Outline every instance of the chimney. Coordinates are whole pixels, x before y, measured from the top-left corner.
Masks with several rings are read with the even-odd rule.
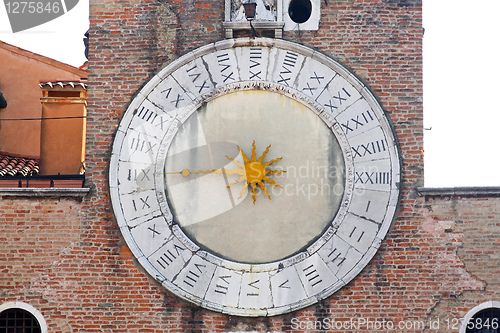
[[[40,162],[40,175],[72,175],[84,173],[85,144],[86,134],[86,110],[87,88],[86,80],[79,81],[41,81],[40,86],[42,90],[42,96],[41,100],[42,108],[42,116]]]

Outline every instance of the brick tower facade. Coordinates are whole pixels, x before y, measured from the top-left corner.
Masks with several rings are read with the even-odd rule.
[[[446,194],[451,201],[420,194],[416,189],[423,184],[423,155],[422,4],[420,0],[350,0],[313,2],[320,10],[317,30],[283,30],[282,39],[307,46],[336,59],[370,87],[391,120],[399,143],[402,169],[401,195],[396,219],[376,255],[356,278],[331,296],[305,309],[271,317],[230,316],[204,309],[179,298],[165,289],[140,266],[122,237],[111,207],[108,177],[112,144],[122,116],[130,103],[147,81],[177,58],[204,45],[225,39],[225,1],[166,0],[108,1],[94,0],[90,8],[90,35],[86,173],[86,186],[90,189],[87,195],[43,194],[28,197],[4,192],[0,207],[2,223],[0,265],[0,302],[24,302],[41,311],[50,332],[234,332],[238,331],[307,332],[325,331],[338,332],[373,332],[377,330],[395,332],[459,332],[458,318],[464,317],[469,309],[497,294],[493,289],[485,292],[487,275],[495,269],[471,272],[467,263],[477,260],[493,260],[482,245],[479,254],[474,254],[472,237],[463,236],[474,232],[470,221],[479,220],[488,226],[488,216],[498,216],[494,195],[486,194],[488,204],[482,205],[476,198],[465,196],[467,207],[463,210],[449,203],[463,200]],[[468,216],[459,223],[459,230],[454,229],[456,216]]]

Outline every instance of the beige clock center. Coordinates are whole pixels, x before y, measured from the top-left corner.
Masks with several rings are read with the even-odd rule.
[[[207,250],[232,261],[251,263],[262,263],[276,261],[292,255],[311,244],[333,220],[341,201],[344,188],[344,162],[340,147],[333,133],[319,117],[307,107],[293,99],[274,92],[251,90],[223,95],[203,105],[187,119],[179,130],[170,147],[165,166],[167,196],[173,207],[174,218],[189,238]],[[237,182],[240,174],[230,175],[223,173],[194,174],[186,177],[170,173],[177,170],[220,169],[232,169],[241,167],[226,158],[226,155],[242,162],[237,146],[248,156],[252,155],[252,141],[255,141],[255,160],[262,156],[267,146],[272,145],[263,162],[283,158],[268,166],[270,169],[287,171],[268,175],[269,179],[276,183],[266,182],[265,188],[269,195],[270,200],[259,185],[256,190],[255,203],[253,203],[252,188]]]

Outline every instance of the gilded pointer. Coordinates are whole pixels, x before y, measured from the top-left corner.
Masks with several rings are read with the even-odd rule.
[[[280,174],[287,171],[281,170],[271,170],[266,168],[270,165],[282,159],[282,157],[277,158],[268,162],[264,162],[264,159],[269,151],[271,146],[270,144],[258,159],[256,159],[256,154],[255,139],[252,144],[252,154],[250,159],[246,156],[242,149],[238,146],[238,148],[243,158],[244,163],[237,161],[226,156],[231,161],[240,167],[230,170],[224,169],[204,170],[191,171],[186,168],[179,172],[171,172],[166,174],[179,174],[186,177],[192,174],[197,174],[201,173],[206,174],[212,173],[219,174],[233,175],[237,174],[242,176],[239,179],[230,184],[227,188],[239,183],[244,182],[244,186],[240,193],[239,200],[249,185],[252,187],[252,194],[253,202],[255,205],[256,197],[255,189],[259,186],[271,201],[271,197],[266,188],[264,182],[267,182],[277,187],[282,188],[281,186],[268,177],[268,175],[275,174]]]

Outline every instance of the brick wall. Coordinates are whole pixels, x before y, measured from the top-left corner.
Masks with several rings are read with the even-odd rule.
[[[427,329],[393,330],[403,332],[458,332],[456,319],[463,317],[469,309],[485,301],[498,299],[500,291],[498,279],[499,228],[500,200],[498,196],[435,196],[429,195],[416,207],[423,217],[416,229],[396,225],[379,253],[363,273],[344,290],[308,309],[287,315],[265,319],[245,319],[220,315],[194,307],[163,291],[154,281],[139,270],[126,246],[122,245],[113,222],[87,221],[79,199],[2,197],[0,225],[0,271],[2,275],[0,286],[0,301],[24,301],[41,310],[48,324],[50,332],[82,332],[187,331],[264,330],[289,331],[298,326],[297,318],[305,325],[311,325],[317,320],[349,318],[356,316],[379,322],[415,320],[427,324]],[[437,320],[441,323],[438,330],[428,327]]]
[[[114,295],[107,312],[120,313],[137,302],[131,295],[140,296],[141,310],[134,313],[141,321],[131,320],[120,324],[114,331],[130,331],[131,327],[154,327],[159,330],[175,328],[184,332],[196,328],[200,331],[233,330],[288,330],[294,327],[294,318],[312,321],[323,318],[346,320],[354,317],[395,319],[423,318],[436,303],[435,295],[450,292],[461,292],[461,284],[455,284],[452,291],[437,284],[439,279],[429,263],[430,258],[439,263],[438,253],[443,244],[420,232],[423,215],[415,207],[419,201],[411,189],[419,184],[422,173],[422,110],[421,1],[347,1],[322,3],[322,18],[319,31],[284,34],[284,38],[316,48],[339,60],[354,71],[373,88],[396,125],[396,130],[403,152],[404,178],[402,203],[398,221],[378,254],[362,274],[344,289],[328,299],[304,311],[268,319],[246,319],[221,315],[197,308],[177,299],[160,288],[135,265],[116,229],[110,210],[106,184],[106,163],[110,153],[110,143],[120,116],[138,88],[170,61],[202,45],[222,39],[223,1],[118,2],[96,1],[91,5],[91,56],[89,64],[89,80],[93,83],[89,90],[88,171],[94,186],[94,194],[89,201],[88,213],[96,217],[88,221],[90,228],[101,228],[105,224],[105,230],[94,238],[95,246],[121,250],[112,261],[123,274],[115,283],[121,295]],[[149,297],[142,293],[136,294],[140,282],[148,287]],[[422,290],[421,283],[431,285]],[[453,273],[446,269],[438,274]],[[449,249],[451,257],[455,249]]]
[[[71,332],[62,330],[61,325],[65,324],[67,314],[63,311],[58,310],[59,305],[64,304],[73,307],[79,300],[73,298],[73,294],[82,288],[80,283],[87,278],[85,274],[78,274],[82,260],[77,253],[78,249],[81,245],[81,237],[82,227],[80,218],[82,210],[79,200],[44,198],[37,199],[31,198],[2,198],[0,205],[0,304],[7,301],[19,301],[27,303],[40,310],[45,317],[50,321],[50,328],[55,332]]]
[[[422,72],[422,49],[421,0],[350,0],[322,2],[322,17],[319,31],[285,32],[283,38],[321,50],[350,68],[375,91],[393,122],[401,148],[403,171],[402,195],[398,218],[376,256],[357,278],[336,294],[304,310],[270,318],[245,318],[226,316],[196,307],[172,295],[145,273],[134,259],[121,237],[112,213],[108,194],[107,169],[113,138],[122,114],[138,89],[159,70],[178,57],[204,44],[222,39],[223,1],[176,0],[172,1],[132,0],[111,1],[96,0],[91,2],[87,155],[87,183],[91,188],[90,194],[80,202],[69,199],[10,199],[1,203],[5,212],[12,207],[27,207],[20,213],[2,213],[2,218],[12,226],[2,230],[1,239],[7,241],[7,257],[0,255],[0,271],[9,276],[9,282],[0,284],[2,300],[21,299],[40,309],[52,332],[168,332],[271,331],[316,331],[338,322],[354,320],[359,326],[328,330],[334,332],[374,332],[374,325],[394,323],[393,332],[432,332],[430,321],[436,318],[444,320],[462,316],[480,300],[496,296],[494,291],[484,292],[492,285],[485,282],[496,271],[481,267],[473,272],[474,261],[493,260],[494,254],[487,252],[487,244],[479,255],[472,249],[475,242],[486,244],[484,239],[467,238],[469,233],[480,235],[473,221],[480,217],[486,224],[496,212],[486,215],[478,199],[463,199],[472,214],[459,223],[453,210],[461,207],[439,199],[424,199],[414,190],[423,183]],[[26,224],[34,234],[55,230],[45,242],[29,241],[28,232],[22,231]],[[23,251],[37,256],[40,266],[36,274],[25,264]],[[438,332],[459,332],[441,325]],[[446,218],[435,215],[434,204]],[[49,213],[47,206],[61,214]],[[39,215],[37,206],[44,207]]]
[[[458,271],[465,271],[474,281],[458,295],[450,294],[440,295],[439,303],[433,308],[430,315],[443,321],[447,318],[461,318],[473,307],[487,301],[497,301],[500,297],[500,285],[498,277],[500,272],[498,261],[500,250],[500,230],[499,226],[500,200],[498,193],[485,195],[472,192],[460,195],[430,195],[426,196],[423,212],[425,216],[424,226],[439,238],[446,239],[448,244],[456,244],[460,245],[455,250],[455,254],[459,261],[453,267]]]

